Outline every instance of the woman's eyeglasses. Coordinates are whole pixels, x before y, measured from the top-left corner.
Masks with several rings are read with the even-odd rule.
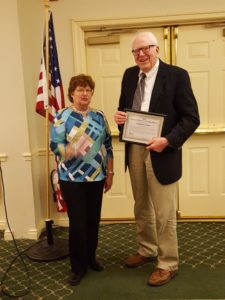
[[[84,94],[84,93],[88,94],[92,94],[93,90],[89,88],[76,88],[75,90],[77,93]]]
[[[135,49],[132,50],[132,54],[135,56],[138,56],[140,53],[141,50],[144,54],[148,54],[151,48],[157,46],[155,45],[149,45],[147,46]]]

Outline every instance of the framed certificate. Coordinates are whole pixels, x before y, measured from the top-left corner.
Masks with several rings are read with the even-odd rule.
[[[152,113],[140,111],[135,111],[126,109],[125,111],[127,115],[127,119],[122,128],[122,133],[121,131],[120,139],[121,141],[134,143],[141,144],[145,144],[150,140],[155,137],[160,137],[164,120],[164,119],[166,115]]]

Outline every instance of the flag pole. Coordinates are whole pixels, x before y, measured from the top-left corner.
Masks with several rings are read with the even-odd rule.
[[[46,234],[47,240],[43,239],[38,242],[31,247],[26,251],[26,255],[31,259],[37,261],[51,261],[60,259],[68,257],[69,253],[68,244],[68,239],[58,238],[53,239],[52,228],[53,221],[50,217],[49,189],[50,185],[49,184],[50,179],[49,156],[49,128],[50,130],[49,121],[49,100],[50,92],[49,85],[50,81],[49,74],[49,17],[50,9],[49,0],[44,0],[45,14],[45,62],[46,76],[48,95],[48,100],[45,109],[45,116],[46,138],[46,199],[47,203],[46,207],[47,211],[45,223],[46,227]]]
[[[45,108],[45,119],[46,139],[46,174],[47,172],[46,181],[46,202],[47,218],[49,221],[50,217],[50,213],[49,196],[49,176],[50,172],[49,161],[49,102]],[[47,87],[49,84],[49,25],[48,27],[49,21],[48,23],[49,17],[49,11],[50,7],[49,0],[44,0],[45,12],[45,46],[46,44],[45,53],[45,59],[46,73]],[[49,86],[48,88],[48,95],[49,93]]]
[[[49,82],[49,15],[50,7],[49,0],[44,0],[45,14],[45,59],[46,77],[48,96],[48,101],[45,108],[45,120],[46,142],[46,222],[45,220],[46,225],[47,241],[49,245],[53,245],[54,243],[52,232],[52,228],[53,220],[51,220],[50,215],[50,211],[49,190],[49,186],[50,188],[49,181],[50,172],[49,153],[49,99],[50,95]]]

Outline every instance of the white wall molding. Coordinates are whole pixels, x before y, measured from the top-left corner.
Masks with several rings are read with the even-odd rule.
[[[8,156],[4,153],[0,153],[0,162],[6,162],[8,158]]]
[[[27,161],[31,161],[32,159],[32,154],[29,152],[24,153],[22,154],[26,162]]]
[[[85,42],[84,32],[82,28],[81,29],[81,24],[78,22],[72,22],[72,29],[73,41],[74,59],[75,73],[86,73],[86,64],[85,45],[84,40]]]
[[[210,24],[208,23],[222,22],[224,25],[225,16],[225,12],[220,12],[214,11],[216,12],[204,13],[181,14],[165,15],[160,15],[148,17],[140,18],[111,19],[95,20],[80,21],[72,20],[72,24],[76,23],[77,28],[74,29],[73,33],[75,34],[80,33],[77,36],[78,39],[81,38],[82,32],[81,34],[80,29],[87,32],[94,31],[105,31],[127,29],[135,29],[133,28],[139,29],[149,27],[167,26],[176,25],[201,24],[205,23]]]
[[[39,149],[35,152],[31,153],[32,152],[26,152],[22,153],[23,158],[24,156],[25,161],[31,161],[33,157],[37,156],[41,157],[39,156],[46,156],[47,151],[46,150],[45,148],[41,148]],[[8,155],[5,153],[0,153],[0,162],[6,162],[8,159]],[[50,150],[49,152],[49,156],[53,156],[54,155]]]
[[[41,157],[42,156],[46,156],[47,153],[46,148],[40,148],[38,149],[36,150],[38,151],[33,152],[32,156],[37,156]],[[49,150],[49,156],[53,156],[54,155],[50,149]]]

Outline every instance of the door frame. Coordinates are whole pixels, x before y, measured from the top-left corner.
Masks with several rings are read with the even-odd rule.
[[[171,26],[178,25],[176,26],[199,24],[207,24],[207,26],[216,26],[225,27],[225,12],[211,12],[213,13],[193,14],[184,14],[164,16],[156,16],[141,18],[112,19],[104,20],[97,20],[77,21],[72,18],[72,35],[73,47],[74,65],[74,69],[76,74],[84,72],[85,73],[87,69],[86,63],[85,46],[85,32],[91,32],[95,31],[119,33],[133,29],[139,29],[149,27],[160,27]]]

